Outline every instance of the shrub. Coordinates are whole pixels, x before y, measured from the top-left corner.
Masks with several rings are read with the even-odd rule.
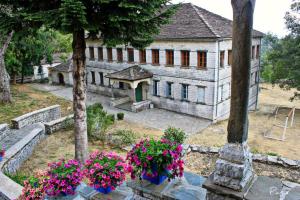
[[[126,158],[129,162],[134,168],[131,174],[132,180],[137,176],[141,177],[144,173],[145,175],[154,177],[158,175],[166,175],[170,180],[178,176],[183,176],[183,170],[184,170],[183,166],[184,162],[182,159],[182,148],[181,144],[164,139],[159,140],[149,139],[145,139],[147,140],[142,140],[133,147],[131,151],[127,154],[127,158]],[[155,165],[156,170],[154,173],[153,169]]]
[[[92,105],[87,108],[87,131],[89,136],[93,138],[98,138],[96,139],[104,140],[105,138],[104,134],[111,125],[114,124],[114,118],[113,118],[104,111],[102,105],[98,103],[93,105]]]
[[[134,132],[130,130],[120,129],[117,130],[111,134],[111,139],[110,143],[120,148],[122,147],[131,145],[135,143],[136,137]]]
[[[101,188],[102,188],[106,189],[110,187],[112,191],[113,190],[124,182],[126,177],[126,173],[131,169],[126,163],[123,158],[112,152],[110,153],[105,153],[103,152],[99,153],[99,151],[94,151],[90,156],[85,165],[86,169],[85,170],[85,175],[89,180],[89,185],[97,190]]]
[[[168,127],[164,132],[164,135],[161,137],[168,140],[172,142],[177,142],[179,144],[183,144],[185,139],[186,139],[186,134],[183,130],[172,127]]]
[[[117,119],[119,120],[123,120],[124,119],[124,115],[126,114],[122,113],[117,113]]]
[[[83,174],[81,170],[81,166],[78,161],[74,160],[70,160],[66,162],[65,160],[60,160],[62,161],[51,163],[49,164],[49,168],[46,175],[50,177],[44,180],[45,184],[44,187],[46,194],[50,196],[67,195],[74,195],[76,187],[78,186],[83,178]]]
[[[115,115],[113,114],[109,114],[107,117],[113,122],[115,122]]]
[[[47,172],[43,171],[39,171],[35,176],[32,176],[28,178],[28,179],[24,181],[24,188],[22,189],[22,193],[20,197],[17,199],[22,200],[33,200],[44,199],[45,195],[45,191],[43,186],[44,184],[44,180],[47,179]]]

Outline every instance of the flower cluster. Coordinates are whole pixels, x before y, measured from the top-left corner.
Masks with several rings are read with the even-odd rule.
[[[182,145],[175,142],[172,142],[166,139],[157,140],[151,139],[145,139],[147,140],[142,140],[134,146],[130,152],[129,151],[126,158],[129,162],[134,168],[131,173],[131,178],[135,179],[136,175],[140,176],[145,173],[149,176],[155,177],[155,176],[163,174],[167,176],[170,179],[177,177],[183,177],[184,163],[182,159]]]
[[[5,155],[5,150],[3,146],[0,146],[0,157],[4,157]]]
[[[96,190],[100,188],[111,188],[111,190],[115,190],[115,188],[123,183],[126,177],[126,173],[130,171],[131,167],[128,166],[123,158],[112,152],[110,153],[95,151],[90,156],[85,165],[85,175],[89,180],[89,184],[90,186],[95,188]]]
[[[21,200],[40,200],[44,199],[45,195],[45,193],[43,185],[44,181],[47,177],[47,172],[43,171],[38,171],[35,176],[29,178],[28,180],[24,181],[24,187],[22,191],[22,195],[17,199]]]
[[[66,162],[65,160],[61,160],[61,161],[53,163],[48,164],[49,168],[47,172],[48,177],[50,178],[44,180],[44,187],[46,194],[50,196],[65,195],[74,195],[76,187],[78,186],[83,178],[83,173],[81,169],[81,166],[78,161],[74,160],[70,160]]]

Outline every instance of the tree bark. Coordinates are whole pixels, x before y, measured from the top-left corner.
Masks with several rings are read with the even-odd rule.
[[[0,91],[2,94],[0,98],[0,101],[3,103],[10,103],[12,102],[12,98],[10,88],[10,78],[5,66],[5,53],[14,34],[14,31],[11,31],[7,37],[1,50],[0,51]]]
[[[86,47],[84,30],[83,29],[73,32],[73,41],[72,45],[73,51],[73,105],[75,125],[74,124],[75,144],[75,158],[83,164],[87,158],[88,152],[88,139],[87,134],[86,111],[86,82],[85,78],[86,74],[85,69],[85,49]]]
[[[255,6],[255,0],[231,0],[232,5],[233,9],[233,19],[232,52],[233,56],[232,71],[231,98],[231,102],[230,115],[227,129],[228,133],[227,139],[229,143],[242,143],[246,141],[248,137],[248,113],[249,91],[250,81],[251,59],[252,34],[253,24],[253,14]]]

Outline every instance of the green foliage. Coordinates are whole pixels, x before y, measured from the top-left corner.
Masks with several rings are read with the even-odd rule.
[[[115,122],[115,115],[114,114],[110,114],[107,116],[110,121]]]
[[[21,173],[16,172],[18,173],[14,174],[5,173],[6,177],[7,176],[15,182],[23,186],[24,186],[24,181],[28,179],[29,177]]]
[[[122,113],[117,113],[117,119],[119,120],[123,120],[124,119],[124,115],[126,114]]]
[[[280,156],[276,153],[272,152],[268,152],[267,155],[272,156]]]
[[[186,139],[186,134],[183,130],[172,127],[168,127],[164,132],[164,136],[163,134],[162,138],[167,139],[173,142],[177,142],[179,144],[183,144],[185,139]]]
[[[300,97],[300,38],[300,20],[299,16],[300,12],[300,0],[293,0],[291,7],[291,11],[286,13],[285,18],[287,27],[290,31],[289,35],[282,39],[279,39],[276,37],[268,35],[265,40],[270,44],[265,52],[263,52],[262,63],[263,69],[262,76],[265,80],[274,84],[278,84],[281,88],[289,90],[289,89],[294,88],[298,90],[291,99],[292,100]]]
[[[48,63],[52,63],[54,53],[70,53],[72,49],[71,48],[71,35],[63,35],[56,31],[49,29],[42,28],[36,31],[33,31],[29,34],[21,37],[17,35],[14,37],[6,53],[5,58],[6,67],[8,72],[11,76],[21,75],[31,75],[33,72],[32,66],[36,65],[40,65],[42,60],[44,60]]]
[[[112,133],[113,141],[110,141],[114,143],[112,144],[120,148],[126,146],[128,146],[134,144],[136,140],[136,136],[134,132],[132,130],[118,129]],[[119,141],[114,141],[117,140]]]
[[[106,114],[108,113],[103,110],[103,107],[100,103],[89,106],[87,109],[87,130],[88,134],[90,137],[102,140],[102,141],[105,140],[105,133],[106,131],[109,127],[110,126],[114,124],[114,118],[111,117],[113,116]]]

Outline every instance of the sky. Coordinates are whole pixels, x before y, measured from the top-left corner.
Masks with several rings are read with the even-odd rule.
[[[287,30],[284,23],[284,19],[285,13],[289,10],[292,0],[256,0],[256,3],[254,17],[254,28],[265,33],[270,32],[277,35],[281,37],[285,36],[287,34]],[[220,15],[229,19],[232,19],[232,13],[231,0],[172,0],[173,3],[177,3],[181,2],[186,3],[193,3],[193,4],[203,8]]]

